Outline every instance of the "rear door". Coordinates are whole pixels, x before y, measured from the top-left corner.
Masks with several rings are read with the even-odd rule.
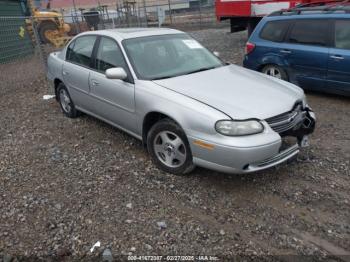
[[[95,111],[98,115],[118,126],[133,132],[136,132],[135,99],[135,88],[131,74],[119,44],[114,39],[107,37],[101,37],[98,46],[96,53],[94,65],[94,71],[91,71],[89,82],[91,90],[91,97],[94,99]],[[128,78],[124,80],[112,79],[106,78],[105,73],[108,68],[122,67],[128,73]]]
[[[252,42],[256,45],[255,50],[248,59],[257,60],[260,65],[266,64],[266,59],[271,56],[275,57],[282,58],[282,63],[284,66],[284,58],[286,54],[283,52],[288,44],[284,42],[287,33],[290,26],[290,20],[279,20],[275,21],[270,21],[265,24],[259,35],[259,36],[262,41],[259,41],[258,38],[252,39]],[[270,62],[282,65],[273,60]],[[277,61],[281,61],[279,58]]]
[[[68,89],[72,99],[76,106],[80,107],[86,110],[91,111],[93,108],[92,102],[89,93],[90,92],[89,81],[90,72],[92,67],[92,59],[93,51],[97,37],[93,35],[87,36],[82,36],[75,39],[68,47],[66,56],[66,60],[63,66],[63,74],[64,82]]]
[[[334,21],[334,44],[330,51],[329,55],[328,70],[327,89],[332,92],[345,92],[350,93],[350,19],[345,20],[338,20]]]
[[[302,19],[300,20],[295,20],[290,29],[287,39],[287,44],[283,50],[281,50],[285,55],[290,67],[289,73],[290,81],[295,83],[305,88],[324,88],[327,74],[327,66],[329,51],[331,25],[328,20],[306,19]]]

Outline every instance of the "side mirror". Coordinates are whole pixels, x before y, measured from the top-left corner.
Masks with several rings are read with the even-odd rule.
[[[220,53],[216,51],[213,52],[213,53],[216,57],[220,57]]]
[[[125,80],[127,78],[127,74],[123,68],[119,67],[115,68],[111,68],[106,70],[105,74],[108,79],[114,79]]]

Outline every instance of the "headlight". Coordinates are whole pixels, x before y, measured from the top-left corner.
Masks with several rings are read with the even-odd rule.
[[[255,120],[233,121],[235,120],[220,120],[222,121],[218,121],[215,125],[215,128],[217,132],[223,135],[232,136],[237,136],[250,135],[259,133],[263,132],[264,128],[264,127],[259,121]]]

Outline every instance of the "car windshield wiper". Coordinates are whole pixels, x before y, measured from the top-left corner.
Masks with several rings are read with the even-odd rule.
[[[211,66],[213,67],[205,67],[192,71],[185,74],[186,75],[195,73],[209,70],[216,68],[216,66]]]
[[[152,81],[154,80],[158,80],[170,78],[178,76],[191,74],[203,71],[210,70],[218,67],[214,66],[211,66],[213,67],[205,67],[192,71],[182,74],[172,75],[157,77],[151,79]]]
[[[166,76],[156,77],[149,80],[153,81],[154,80],[158,80],[170,78],[175,76],[177,75],[170,75]]]

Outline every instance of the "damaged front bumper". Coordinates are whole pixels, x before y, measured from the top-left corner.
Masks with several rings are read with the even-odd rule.
[[[315,114],[311,109],[310,107],[306,107],[300,114],[300,118],[296,124],[290,129],[280,133],[280,134],[282,138],[288,136],[296,137],[300,146],[302,142],[304,137],[314,132],[316,124],[316,118]]]
[[[300,152],[300,148],[309,146],[308,135],[314,132],[316,124],[316,117],[314,112],[308,107],[307,107],[294,116],[288,121],[296,123],[291,128],[280,133],[281,138],[282,142],[278,154],[259,162],[250,164],[245,167],[245,172],[253,172],[265,169],[282,163],[295,156]],[[295,137],[298,140],[295,143]],[[293,138],[294,136],[294,141],[289,138]]]
[[[307,107],[301,109],[293,110],[287,113],[276,116],[269,122],[265,120],[264,126],[270,125],[271,129],[270,134],[273,130],[279,135],[275,134],[277,139],[273,142],[269,141],[262,145],[249,145],[245,136],[233,138],[233,140],[241,142],[247,145],[246,147],[232,144],[214,143],[211,141],[205,141],[201,138],[197,137],[188,136],[193,156],[193,161],[196,165],[221,172],[232,173],[248,173],[263,170],[280,164],[292,158],[298,154],[301,147],[307,143],[306,137],[314,131],[316,124],[316,118],[311,108]],[[195,145],[195,140],[202,140],[212,146],[210,150]]]
[[[293,109],[289,112],[281,114],[271,118],[265,120],[269,126],[282,137],[289,137],[287,136],[296,137],[300,142],[304,136],[313,133],[316,125],[316,117],[312,109],[308,106],[302,107],[302,104],[296,104]]]

